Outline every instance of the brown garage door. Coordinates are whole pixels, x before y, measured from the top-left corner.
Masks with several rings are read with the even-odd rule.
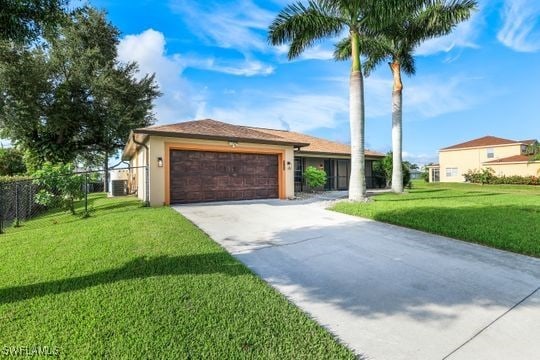
[[[170,154],[170,197],[171,203],[182,203],[212,201],[277,198],[279,194],[278,185],[278,155],[195,151],[172,150]]]

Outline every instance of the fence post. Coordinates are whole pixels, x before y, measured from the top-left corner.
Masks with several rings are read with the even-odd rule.
[[[0,234],[3,234],[3,223],[4,216],[3,214],[4,210],[3,197],[4,199],[3,193],[4,189],[4,185],[0,183]]]
[[[15,182],[15,216],[16,220],[15,223],[15,227],[19,227],[20,225],[19,206],[19,183],[17,182]]]
[[[88,174],[86,171],[85,176],[85,187],[85,216],[88,215]]]

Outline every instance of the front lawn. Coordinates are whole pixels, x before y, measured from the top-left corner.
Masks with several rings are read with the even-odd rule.
[[[332,210],[443,235],[518,253],[540,257],[540,187],[516,185],[490,185],[433,183],[415,182],[413,188],[404,194],[381,194],[374,197],[372,203],[360,204],[340,202]]]
[[[144,208],[133,198],[108,199],[99,196],[92,199],[92,217],[83,219],[63,213],[52,214],[24,223],[22,227],[10,229],[0,237],[0,354],[7,355],[8,351],[35,351],[40,347],[63,358],[147,359],[151,358],[182,359],[271,358],[275,359],[354,358],[352,352],[334,340],[331,335],[232,257],[197,228],[170,208]]]

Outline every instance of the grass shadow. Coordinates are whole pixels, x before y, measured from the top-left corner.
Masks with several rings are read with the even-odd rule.
[[[505,194],[497,193],[486,193],[483,192],[479,193],[472,193],[469,195],[460,195],[438,196],[414,197],[414,193],[411,193],[413,196],[398,198],[400,199],[383,199],[378,197],[374,199],[379,202],[394,202],[405,201],[410,202],[408,201],[425,200],[443,200],[448,199],[469,198],[473,198],[493,196],[499,196]]]
[[[125,280],[140,279],[159,276],[195,274],[206,274],[219,273],[231,276],[245,275],[251,272],[225,252],[215,253],[180,256],[163,256],[150,258],[142,257],[137,258],[125,264],[121,267],[106,270],[82,276],[28,285],[5,288],[0,289],[0,304],[12,303],[53,294],[58,294],[80,290],[100,285],[113,283]]]

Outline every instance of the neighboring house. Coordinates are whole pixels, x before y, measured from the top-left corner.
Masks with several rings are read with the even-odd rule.
[[[241,126],[207,119],[168,125],[159,125],[133,130],[122,156],[123,161],[129,161],[133,170],[129,180],[131,188],[137,188],[140,199],[148,199],[153,206],[175,203],[276,198],[286,199],[291,197],[302,188],[302,173],[304,168],[311,165],[327,170],[329,177],[328,189],[347,189],[350,165],[350,146],[294,132]],[[380,153],[366,151],[366,168],[369,186],[371,178],[372,162],[383,157]],[[149,164],[149,172],[146,176],[140,167]]]
[[[410,179],[413,180],[421,179],[422,177],[422,171],[421,171],[417,169],[413,169],[411,170],[410,171]]]
[[[507,176],[518,175],[523,176],[540,175],[540,161],[530,161],[530,157],[527,153],[527,149],[529,145],[533,144],[536,140],[528,140],[518,141],[490,136],[486,136],[462,143],[440,149],[439,154],[439,164],[427,166],[429,170],[429,182],[465,182],[464,175],[469,170],[479,170],[485,168],[492,168],[497,176]]]

